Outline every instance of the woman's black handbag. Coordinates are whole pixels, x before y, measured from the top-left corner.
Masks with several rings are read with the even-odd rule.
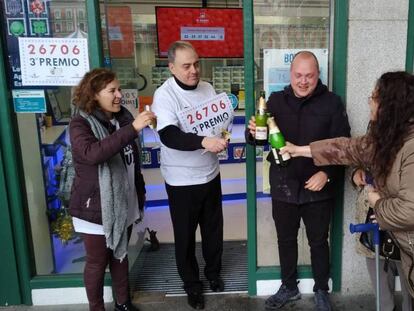
[[[394,242],[390,234],[386,231],[380,230],[380,245],[379,249],[380,255],[384,257],[387,260],[401,260],[400,255],[400,250]],[[360,243],[373,252],[375,252],[375,247],[373,241],[373,231],[368,231],[370,232],[365,232],[361,233],[360,240],[359,238]],[[373,214],[373,209],[369,208],[366,219],[365,223],[371,222],[370,216]]]

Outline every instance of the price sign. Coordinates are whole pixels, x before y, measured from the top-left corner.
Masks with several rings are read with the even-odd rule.
[[[229,126],[232,122],[234,113],[233,110],[232,105],[226,93],[222,93],[206,101],[200,103],[192,107],[180,111],[178,115],[180,122],[185,132],[191,132],[200,136],[219,136],[222,130],[228,130]]]
[[[87,43],[87,39],[83,38],[49,38],[19,37],[19,49],[21,66],[22,80],[22,85],[39,85],[43,86],[50,85],[77,85],[83,76],[89,69],[89,65]]]

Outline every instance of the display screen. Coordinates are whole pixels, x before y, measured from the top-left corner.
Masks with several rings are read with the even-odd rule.
[[[159,57],[167,57],[168,48],[172,42],[179,40],[189,41],[195,48],[199,57],[214,58],[239,58],[243,57],[243,20],[242,9],[194,8],[170,7],[156,7],[156,17]]]

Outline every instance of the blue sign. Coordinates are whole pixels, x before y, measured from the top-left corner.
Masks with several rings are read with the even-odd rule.
[[[233,109],[233,110],[237,108],[238,104],[238,100],[237,96],[231,93],[228,93],[227,95],[232,105]]]
[[[45,95],[43,90],[13,90],[12,93],[13,99],[14,109],[16,113],[46,113],[46,104]]]

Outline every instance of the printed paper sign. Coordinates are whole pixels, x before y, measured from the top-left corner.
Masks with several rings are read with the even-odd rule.
[[[46,102],[45,97],[44,90],[13,90],[12,92],[14,107],[16,113],[46,113]]]
[[[138,90],[136,89],[122,89],[122,95],[121,104],[129,110],[134,117],[138,114]]]
[[[77,85],[85,73],[89,70],[88,47],[86,38],[43,38],[19,37],[19,48],[21,65],[22,85],[36,85],[40,86],[55,85],[59,86],[68,85]]]
[[[232,123],[234,112],[230,101],[226,93],[222,93],[206,101],[200,103],[192,107],[180,111],[178,116],[184,132],[191,132],[200,136],[220,136],[223,129],[224,130],[229,130],[229,128]]]
[[[264,84],[264,89],[266,93],[266,100],[272,92],[276,92],[284,89],[284,87],[290,83],[290,66],[294,56],[298,52],[302,49],[264,49],[263,54],[264,64],[263,68]],[[328,67],[328,49],[308,49],[318,58],[320,73],[320,78],[323,84],[327,85]]]

